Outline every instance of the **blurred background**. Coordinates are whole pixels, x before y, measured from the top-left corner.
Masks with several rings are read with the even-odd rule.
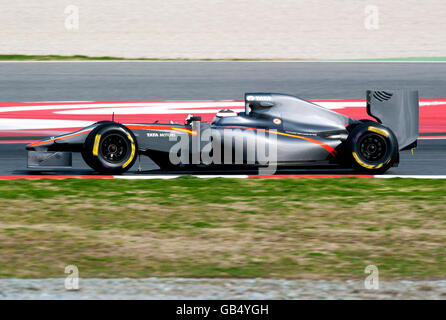
[[[446,295],[446,219],[446,76],[446,2],[442,0],[285,0],[277,1],[255,0],[228,1],[218,0],[168,1],[154,0],[0,0],[0,230],[0,299],[185,299],[443,299]],[[220,107],[243,110],[243,92],[281,92],[299,96],[356,119],[366,118],[365,90],[375,88],[408,88],[420,91],[420,144],[413,154],[408,151],[401,155],[401,166],[389,170],[390,179],[314,178],[284,179],[200,179],[187,176],[176,179],[139,180],[134,166],[131,172],[138,180],[98,179],[78,155],[74,170],[38,173],[53,176],[54,180],[35,180],[37,174],[27,169],[25,145],[49,136],[71,132],[99,120],[114,118],[119,122],[183,121],[189,113],[199,114],[209,121]],[[367,279],[379,281],[380,291],[367,286]],[[119,61],[144,58],[152,61]],[[74,176],[94,179],[61,179]]]
[[[228,1],[218,0],[171,1],[153,0],[95,0],[5,0],[0,2],[0,54],[44,55],[49,54],[67,55],[110,56],[132,58],[189,59],[343,59],[417,57],[434,57],[445,54],[446,6],[444,0],[390,0],[322,0],[304,1],[286,0],[278,1],[256,0]]]

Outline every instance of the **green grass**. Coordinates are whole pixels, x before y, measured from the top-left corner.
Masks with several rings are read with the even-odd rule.
[[[0,57],[0,61],[72,61],[95,60],[100,60],[104,61],[111,60],[124,60],[133,61],[137,60],[148,61],[274,61],[278,60],[297,61],[353,61],[351,62],[360,61],[365,61],[378,62],[383,61],[396,62],[400,61],[405,62],[411,62],[416,61],[421,62],[446,61],[446,57],[411,57],[389,58],[365,59],[351,59],[329,60],[302,59],[300,58],[278,59],[252,59],[238,58],[216,59],[198,59],[176,58],[128,58],[107,56],[91,57],[93,56],[79,55],[66,56],[60,55],[33,55],[11,54],[2,54]]]
[[[187,177],[168,180],[34,180],[0,181],[0,277],[64,277],[64,267],[72,263],[78,266],[81,277],[149,277],[153,276],[216,277],[328,278],[365,278],[364,269],[369,263],[378,266],[381,278],[445,278],[446,268],[446,181],[413,179],[224,179],[200,179]]]
[[[253,61],[274,60],[278,59],[249,59],[239,58],[217,59],[211,59],[207,58],[203,59],[172,58],[129,58],[106,56],[94,57],[90,56],[80,55],[67,56],[59,55],[27,55],[17,54],[1,55],[0,53],[0,61],[63,61],[102,60],[124,60],[133,61],[137,60],[148,61]],[[304,60],[295,58],[297,59],[290,59],[293,60]]]
[[[89,60],[159,60],[161,59],[139,58],[127,58],[106,56],[94,57],[82,55],[65,56],[59,55],[30,55],[12,54],[8,55],[2,54],[4,55],[0,55],[0,61],[25,61],[29,60],[36,61],[58,61]],[[167,58],[162,60],[168,60]],[[175,60],[177,59],[172,59]]]

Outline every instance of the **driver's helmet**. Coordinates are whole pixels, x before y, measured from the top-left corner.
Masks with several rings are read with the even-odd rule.
[[[234,111],[230,109],[222,109],[216,113],[216,117],[220,117],[220,118],[224,117],[228,117],[237,116],[237,113]]]
[[[213,123],[217,122],[220,118],[229,117],[233,117],[237,116],[237,113],[234,111],[230,109],[223,109],[219,111],[218,111],[214,117],[213,121],[211,122]]]

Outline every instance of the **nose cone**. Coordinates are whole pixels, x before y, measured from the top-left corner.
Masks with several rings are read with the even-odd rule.
[[[44,139],[37,142],[32,143],[27,145],[26,148],[26,150],[31,151],[33,151],[37,149],[44,149],[54,144],[55,138],[53,137],[49,139]]]
[[[26,149],[31,151],[34,150],[43,150],[48,149],[52,151],[63,151],[66,149],[71,149],[78,146],[82,145],[90,132],[92,131],[91,127],[88,127],[81,130],[71,133],[59,136],[46,139],[27,145]]]

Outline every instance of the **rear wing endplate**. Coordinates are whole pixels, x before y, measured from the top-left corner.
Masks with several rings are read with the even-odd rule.
[[[397,138],[400,150],[416,146],[417,141],[419,134],[419,102],[417,90],[403,89],[394,89],[390,90],[367,90],[367,113],[379,122],[388,127],[393,131]]]

